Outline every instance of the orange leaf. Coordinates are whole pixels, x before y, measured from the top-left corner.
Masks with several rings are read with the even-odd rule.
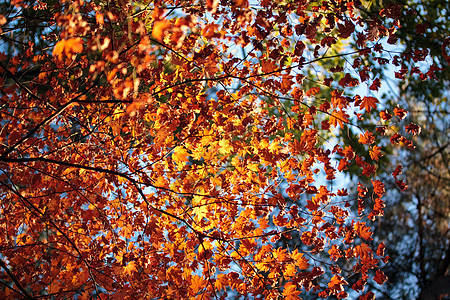
[[[287,264],[283,272],[285,277],[293,277],[297,274],[297,270],[294,264],[292,263],[288,263],[290,264]]]
[[[358,245],[354,247],[354,252],[355,256],[360,257],[364,257],[368,255],[368,254],[372,252],[372,250],[369,245],[363,243],[360,245]]]
[[[264,73],[270,73],[276,70],[277,68],[277,67],[274,61],[270,60],[261,60],[261,65],[263,74]]]
[[[373,97],[363,97],[360,104],[359,105],[361,109],[365,109],[368,112],[370,112],[372,108],[376,108],[378,102],[379,102],[377,98]]]
[[[81,38],[71,38],[66,40],[65,47],[66,54],[73,53],[79,53],[83,50],[83,46]]]
[[[363,222],[359,222],[359,220],[354,226],[356,233],[361,237],[366,240],[372,240],[372,233],[369,228],[365,225],[367,223]]]
[[[217,289],[219,291],[223,289],[226,289],[226,287],[228,283],[228,278],[226,274],[221,273],[217,275],[217,278],[215,282],[214,281],[214,285]]]
[[[396,116],[402,120],[406,117],[407,113],[404,109],[397,107],[393,109],[393,111]]]
[[[176,163],[181,164],[188,161],[188,158],[189,154],[186,149],[185,149],[181,146],[176,146],[178,147],[174,148],[172,156],[173,159]]]
[[[344,112],[345,111],[340,110],[338,111],[333,112],[329,122],[332,126],[336,127],[339,122],[340,127],[342,128],[345,126],[343,125],[349,122],[348,117],[350,116]]]
[[[329,256],[330,254],[330,259],[333,261],[337,261],[342,255],[338,246],[336,245],[332,245],[331,249],[328,252]]]
[[[219,1],[217,0],[206,0],[206,6],[208,11],[212,13],[216,12],[218,4]]]
[[[360,134],[360,138],[359,138],[358,142],[362,144],[371,144],[375,142],[375,138],[371,132],[366,131],[364,134]]]
[[[377,146],[373,146],[371,150],[369,150],[369,154],[372,160],[378,161],[379,159],[382,155],[381,151],[380,150],[381,148]]]
[[[338,275],[334,275],[336,276],[333,276],[328,284],[328,286],[329,288],[334,290],[343,291],[343,285],[349,284],[348,283],[348,282],[344,280],[342,276]]]
[[[307,269],[309,266],[308,260],[307,259],[303,257],[303,253],[299,253],[297,249],[296,249],[291,253],[291,258],[294,260],[294,264],[300,269]]]
[[[132,261],[130,262],[124,267],[123,272],[124,273],[129,275],[136,270],[137,266],[136,267],[136,262]]]
[[[306,96],[312,96],[320,92],[320,88],[318,87],[314,87],[310,88],[307,92],[306,90]]]
[[[376,254],[379,256],[384,256],[385,254],[385,245],[383,241],[382,243],[380,243],[377,249]]]
[[[153,27],[152,33],[153,37],[160,41],[163,41],[165,35],[167,30],[171,28],[172,24],[168,21],[167,20],[163,20],[161,21],[156,21]]]
[[[302,292],[297,290],[296,285],[291,282],[288,282],[284,285],[283,296],[285,296],[284,300],[285,299],[294,300],[300,299],[301,298],[297,296]]]
[[[53,52],[53,56],[57,57],[61,60],[63,56],[69,57],[70,58],[73,54],[82,52],[83,48],[83,43],[81,38],[69,38],[71,39],[62,40],[57,43],[54,48]]]
[[[4,15],[0,15],[0,26],[4,25],[7,21],[6,17]]]
[[[203,289],[204,285],[204,279],[201,277],[197,275],[193,275],[191,279],[191,284],[190,286],[194,294],[196,294],[201,290]]]
[[[287,258],[287,250],[285,249],[275,249],[272,254],[273,254],[274,259],[278,260],[280,262],[284,262]]]
[[[214,36],[219,26],[220,25],[214,24],[208,24],[203,28],[201,32],[202,36],[203,36],[208,39]]]
[[[377,180],[371,180],[374,187],[374,191],[380,198],[385,192],[385,187],[383,183],[381,181]]]

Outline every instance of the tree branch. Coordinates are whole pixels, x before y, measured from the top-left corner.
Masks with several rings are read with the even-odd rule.
[[[5,271],[8,275],[14,282],[20,290],[27,300],[28,299],[36,299],[27,293],[13,273],[9,270],[5,263],[0,258],[0,267],[5,270]]]

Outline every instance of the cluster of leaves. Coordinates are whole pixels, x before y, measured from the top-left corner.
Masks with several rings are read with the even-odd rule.
[[[402,119],[406,112],[400,108],[384,112],[367,128],[352,125],[351,113],[358,119],[376,113],[378,101],[375,97],[346,93],[353,87],[366,84],[370,90],[379,90],[380,84],[360,57],[386,52],[378,41],[383,36],[393,44],[398,23],[394,9],[388,7],[379,18],[391,18],[390,28],[375,20],[366,21],[359,16],[360,1],[230,1],[91,1],[76,0],[32,5],[17,0],[0,21],[13,27],[15,18],[35,11],[51,18],[38,30],[53,47],[33,47],[41,37],[30,38],[26,53],[6,52],[0,56],[1,79],[0,186],[1,298],[56,296],[87,298],[221,298],[237,294],[269,298],[299,299],[301,292],[313,292],[322,297],[346,298],[350,289],[362,294],[368,278],[381,284],[387,280],[379,265],[388,261],[383,243],[374,243],[369,221],[383,215],[385,186],[377,177],[378,162],[383,154],[377,142],[380,135],[387,135],[392,143],[413,147],[411,141],[397,132],[390,132],[383,123],[394,115]],[[346,189],[332,186],[337,174],[353,166],[360,177],[370,179],[369,183],[360,182],[357,197],[350,197]],[[339,145],[323,138],[351,126],[359,136],[351,144]],[[393,55],[390,60],[380,57],[379,62],[396,64],[403,60],[424,60],[423,54]],[[288,239],[298,234],[302,248],[281,248],[275,243],[282,238]],[[324,61],[334,62],[313,80],[307,70]],[[345,53],[342,42],[352,36],[358,37],[358,50]],[[350,208],[354,202],[360,209],[353,215]],[[315,97],[326,90],[330,97]],[[415,132],[420,129],[411,125],[405,129]],[[349,277],[359,279],[348,287]],[[372,291],[361,298],[373,298]],[[407,187],[398,177],[398,186]],[[409,72],[404,65],[399,72]]]
[[[385,216],[374,232],[375,239],[385,241],[389,246],[389,254],[392,258],[390,263],[384,266],[383,270],[390,279],[389,286],[382,289],[371,287],[372,290],[383,294],[386,299],[438,298],[449,293],[450,248],[449,213],[449,185],[450,181],[448,157],[449,153],[449,94],[450,76],[449,59],[450,23],[447,17],[450,6],[449,1],[435,0],[428,1],[414,0],[402,1],[397,0],[392,2],[397,8],[401,25],[396,33],[399,49],[405,53],[421,53],[428,56],[427,61],[434,65],[433,80],[423,81],[420,74],[411,73],[390,75],[391,66],[372,65],[382,79],[389,83],[390,89],[385,89],[382,102],[385,107],[392,109],[401,104],[409,113],[403,120],[393,118],[386,125],[397,128],[413,123],[421,125],[420,134],[415,139],[416,150],[393,148],[387,143],[383,150],[392,153],[389,161],[383,162],[383,167],[389,170],[395,168],[398,163],[403,163],[402,176],[410,178],[406,192],[396,188],[395,179],[382,176],[382,180],[386,183],[387,197],[391,200],[385,210]],[[381,9],[380,1],[372,1],[363,14],[367,19]],[[401,63],[413,68],[427,69],[425,64],[405,60]],[[368,64],[371,58],[366,57],[364,62]],[[391,79],[396,76],[401,78]]]

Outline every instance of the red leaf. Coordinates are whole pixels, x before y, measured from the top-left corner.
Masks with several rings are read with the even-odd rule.
[[[411,133],[414,135],[417,135],[421,133],[421,127],[413,123],[409,124],[411,125],[406,125],[405,128],[406,132]]]
[[[311,211],[317,211],[317,209],[321,206],[316,203],[310,200],[307,200],[307,205],[305,205],[306,208]]]
[[[445,58],[448,64],[450,64],[450,51],[446,49],[449,47],[450,43],[450,37],[447,37],[442,44],[441,47],[443,57]]]
[[[356,291],[356,292],[363,291],[364,289],[364,287],[366,283],[361,279],[356,282],[356,283],[352,285],[352,289]]]
[[[370,90],[373,90],[378,91],[381,86],[381,82],[379,78],[376,78],[373,82],[369,87]]]
[[[385,254],[385,245],[383,241],[382,243],[380,243],[377,249],[376,254],[381,257],[383,257]]]
[[[385,282],[386,282],[388,278],[387,277],[384,273],[383,271],[379,270],[378,271],[377,269],[376,274],[374,277],[374,281],[378,283],[380,285],[381,285]]]
[[[366,293],[366,294],[361,296],[359,299],[362,300],[375,300],[375,295],[374,293],[370,291],[371,292]]]
[[[402,165],[397,165],[397,166],[393,173],[392,174],[395,179],[397,179],[397,176],[401,174],[402,174],[402,169],[403,169]]]
[[[385,135],[385,134],[387,130],[386,126],[377,126],[375,130],[381,135]]]
[[[396,133],[390,138],[390,142],[393,144],[398,144],[402,138],[402,136]]]
[[[294,50],[294,54],[299,57],[302,56],[303,52],[306,48],[306,46],[302,41],[298,41],[295,46]]]
[[[344,24],[338,24],[339,37],[345,39],[349,37],[354,32],[355,28],[355,26],[351,21],[347,20],[346,20]]]
[[[388,4],[385,8],[380,11],[380,16],[394,19],[398,19],[401,17],[402,5],[398,4]]]
[[[369,177],[373,175],[374,173],[375,175],[376,170],[376,166],[371,165],[369,164],[365,164],[363,168],[362,175],[366,175],[364,176]]]
[[[354,78],[348,73],[346,73],[343,78],[339,81],[339,85],[340,85],[343,87],[351,87],[358,86],[359,84],[359,80]]]
[[[396,180],[395,182],[397,186],[398,186],[401,191],[405,191],[408,187],[408,185],[402,180]]]

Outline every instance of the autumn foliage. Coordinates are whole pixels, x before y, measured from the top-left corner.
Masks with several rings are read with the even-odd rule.
[[[383,48],[395,43],[396,11],[402,7],[388,7],[368,21],[359,16],[360,1],[246,1],[88,1],[78,0],[28,6],[23,0],[12,3],[15,12],[30,10],[52,12],[48,36],[38,36],[52,42],[51,49],[38,49],[31,38],[23,54],[0,54],[1,85],[0,178],[0,299],[49,297],[87,299],[205,299],[234,298],[239,294],[268,299],[298,299],[306,293],[345,298],[351,293],[373,299],[363,291],[368,279],[382,285],[387,279],[378,268],[388,261],[383,244],[373,244],[371,222],[383,215],[385,187],[377,177],[378,172],[391,172],[401,189],[407,188],[399,166],[396,170],[379,170],[378,164],[383,155],[383,141],[413,149],[412,136],[421,130],[415,123],[404,129],[386,126],[390,120],[403,118],[406,112],[400,107],[393,111],[384,110],[374,93],[382,84],[360,58],[376,54],[380,64],[392,64],[398,77],[411,71],[432,78],[432,71],[408,70],[401,60],[424,60],[424,53],[391,53]],[[337,182],[348,168],[356,168],[361,180],[356,191],[350,191]],[[351,130],[359,136],[358,147],[340,143],[331,136]],[[353,124],[359,117],[373,120],[371,127],[363,128]],[[2,30],[15,25],[11,15],[1,17]],[[39,71],[25,82],[20,75],[33,66]],[[359,50],[353,52],[344,44],[353,37]],[[322,71],[312,77],[308,70],[317,67]],[[386,28],[380,20],[387,20],[392,25]]]

